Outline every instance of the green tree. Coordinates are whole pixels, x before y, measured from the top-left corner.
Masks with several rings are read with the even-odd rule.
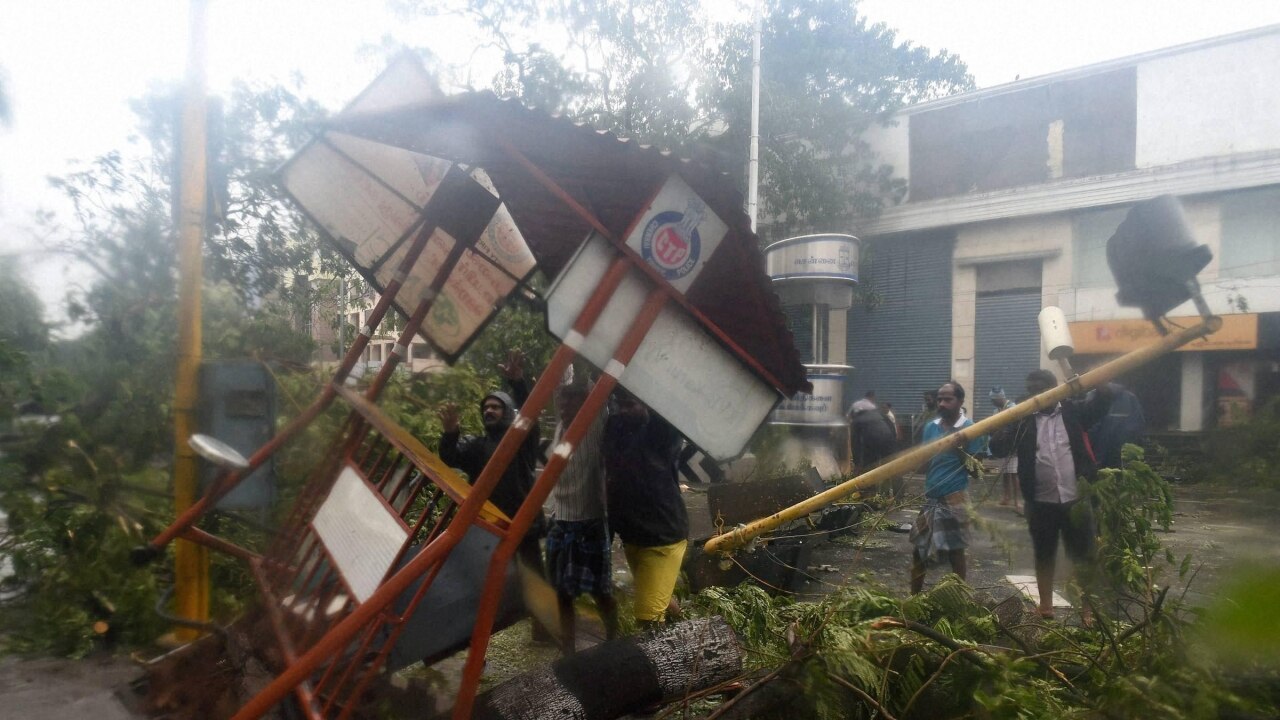
[[[15,265],[0,266],[0,432],[4,431],[14,413],[14,407],[17,403],[38,398],[31,397],[34,387],[34,368],[47,353],[49,345],[49,329],[43,318],[43,306],[38,297],[24,281]]]
[[[173,92],[157,91],[135,103],[141,126],[134,153],[111,152],[52,182],[73,204],[69,218],[40,217],[46,244],[87,264],[96,274],[86,288],[68,288],[70,317],[84,326],[79,336],[50,347],[49,355],[64,381],[55,408],[61,422],[23,435],[0,461],[0,503],[8,514],[8,528],[0,538],[0,552],[12,562],[15,575],[6,581],[6,606],[0,614],[0,630],[11,648],[81,654],[101,640],[135,643],[149,639],[163,626],[152,610],[162,564],[142,570],[127,562],[128,550],[156,532],[171,517],[166,462],[172,452],[170,411],[175,369],[177,285],[171,186],[177,106]],[[316,106],[283,89],[252,90],[242,86],[233,90],[225,113],[211,112],[215,213],[208,242],[203,324],[206,357],[254,357],[279,364],[306,365],[313,345],[302,329],[308,285],[297,280],[315,268],[314,258],[341,270],[334,254],[326,259],[299,213],[282,202],[272,184],[271,170],[304,141],[303,124],[317,115]],[[11,336],[40,338],[39,325],[22,324],[40,313],[16,301],[0,310]]]
[[[745,183],[750,118],[751,24],[747,19],[716,21],[697,0],[662,0],[639,7],[625,0],[526,2],[490,2],[486,0],[397,0],[394,4],[407,12],[467,17],[498,51],[503,67],[489,84],[498,93],[645,142],[677,148],[692,141],[706,141],[696,152],[711,151]],[[905,105],[973,87],[963,63],[951,53],[935,53],[902,40],[886,25],[869,23],[850,0],[769,0],[763,19],[761,194],[770,235],[814,228],[847,228],[899,197],[905,187],[860,138],[864,132]],[[471,85],[470,69],[454,69],[454,79]],[[558,52],[541,39],[563,33]]]
[[[935,53],[904,40],[883,23],[871,23],[859,13],[857,3],[844,0],[770,0],[762,22],[761,129],[762,218],[774,237],[814,230],[851,229],[860,219],[874,217],[886,203],[900,199],[906,185],[899,178],[905,169],[884,165],[861,137],[875,125],[890,122],[892,114],[904,106],[972,88],[972,81],[962,60],[946,51]],[[712,105],[728,129],[713,141],[724,155],[744,158],[750,132],[751,30],[746,24],[730,27],[713,60],[716,76],[701,96]]]

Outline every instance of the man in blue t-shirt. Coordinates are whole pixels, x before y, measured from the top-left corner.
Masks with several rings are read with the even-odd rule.
[[[914,595],[922,590],[928,563],[946,559],[954,572],[963,579],[966,574],[965,549],[968,543],[968,501],[966,492],[969,482],[969,465],[983,448],[982,438],[974,438],[963,447],[946,451],[934,457],[928,467],[925,485],[925,503],[916,519],[909,536],[913,549],[911,569],[911,590]],[[927,444],[971,426],[974,422],[960,413],[966,393],[959,383],[950,380],[937,391],[937,416],[924,427],[922,441]]]

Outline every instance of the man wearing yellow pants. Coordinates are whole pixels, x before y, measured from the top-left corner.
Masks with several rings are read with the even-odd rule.
[[[677,466],[681,440],[679,433],[667,422],[626,391],[620,389],[614,394],[615,410],[606,424],[602,448],[605,461],[608,520],[611,531],[621,538],[635,585],[634,617],[641,628],[650,628],[664,621],[679,573],[687,543],[688,519],[678,482]]]

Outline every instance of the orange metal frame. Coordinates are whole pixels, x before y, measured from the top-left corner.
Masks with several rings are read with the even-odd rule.
[[[595,386],[515,516],[508,519],[487,501],[577,353],[566,343],[558,348],[483,470],[469,488],[413,436],[390,419],[374,404],[402,356],[394,353],[363,395],[342,386],[436,228],[426,225],[414,239],[393,280],[386,287],[361,333],[318,398],[249,459],[249,468],[225,473],[206,495],[149,543],[154,553],[179,536],[247,560],[262,593],[268,619],[285,663],[281,673],[238,711],[234,720],[258,719],[292,692],[307,718],[349,718],[448,557],[473,524],[499,536],[499,544],[490,561],[453,717],[466,718],[471,714],[509,563],[593,419],[600,412],[619,379],[607,372]],[[314,420],[339,397],[352,411],[328,455],[317,465],[283,529],[261,556],[195,528],[195,523],[226,493]],[[311,523],[342,469],[353,469],[408,533],[408,538],[377,590],[359,603]],[[619,253],[592,293],[571,327],[586,338],[627,273],[637,268],[652,281],[652,290],[612,356],[622,368],[630,361],[664,306],[672,300],[687,306],[682,297],[552,179],[509,144],[496,142],[539,183],[619,248]],[[433,290],[411,315],[396,345],[408,348],[464,246],[460,241],[432,283]],[[391,606],[418,582],[402,611]],[[741,349],[717,333],[740,357],[761,371]],[[414,546],[422,548],[410,561],[399,565]]]

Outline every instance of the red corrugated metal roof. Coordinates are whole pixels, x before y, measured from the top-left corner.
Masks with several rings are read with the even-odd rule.
[[[787,396],[810,386],[764,265],[758,242],[743,208],[742,197],[728,176],[717,168],[529,108],[516,101],[501,99],[488,92],[454,94],[436,101],[373,114],[343,114],[329,124],[332,129],[485,169],[545,273],[555,276],[591,230],[591,224],[540,183],[502,147],[504,142],[526,157],[601,222],[614,237],[620,239],[660,185],[672,174],[677,172],[729,227],[728,234],[685,297],[693,308],[754,359],[773,384]]]

